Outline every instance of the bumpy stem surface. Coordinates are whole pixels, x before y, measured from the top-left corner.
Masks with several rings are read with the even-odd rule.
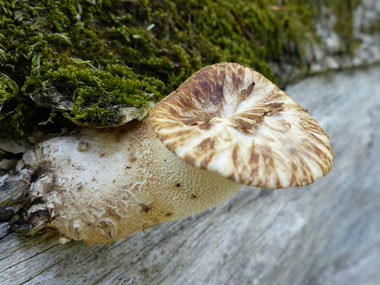
[[[47,226],[56,229],[62,237],[62,241],[69,240],[83,240],[89,244],[108,243],[131,234],[139,230],[144,230],[160,223],[179,219],[211,208],[229,198],[242,186],[215,173],[197,168],[186,163],[168,150],[157,137],[148,121],[132,123],[116,129],[100,130],[84,128],[70,135],[49,140],[39,145],[32,151],[25,154],[24,159],[25,169],[29,170],[31,176],[30,195],[35,202],[29,209],[28,214],[45,213],[44,218],[48,220]],[[40,229],[43,223],[36,223],[36,230]]]

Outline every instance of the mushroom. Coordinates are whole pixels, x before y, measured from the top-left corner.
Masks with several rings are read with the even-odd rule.
[[[243,185],[272,189],[307,185],[327,174],[332,166],[333,156],[327,135],[309,113],[260,73],[235,63],[219,63],[200,69],[178,88],[154,107],[148,119],[142,122],[135,121],[121,127],[110,129],[81,128],[68,135],[51,139],[41,143],[23,156],[23,171],[30,181],[29,190],[31,205],[25,216],[31,226],[29,233],[33,233],[45,227],[56,229],[61,237],[60,241],[82,240],[89,244],[102,244],[111,242],[141,230],[145,230],[158,224],[183,218],[212,208],[234,195]]]

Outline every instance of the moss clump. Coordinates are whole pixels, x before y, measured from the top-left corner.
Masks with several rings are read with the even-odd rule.
[[[0,136],[19,138],[27,135],[43,122],[59,127],[62,121],[55,113],[63,110],[71,119],[97,126],[116,125],[121,119],[121,110],[125,107],[147,108],[149,101],[156,102],[176,88],[195,71],[206,65],[223,61],[234,61],[254,68],[271,79],[275,79],[268,62],[280,61],[285,58],[294,64],[302,64],[303,45],[314,38],[313,18],[319,5],[315,1],[297,0],[193,0],[125,1],[93,0],[69,1],[47,0],[42,1],[6,0],[0,2]]]
[[[86,123],[93,126],[107,126],[115,124],[120,118],[120,106],[125,106],[149,109],[149,101],[157,101],[162,98],[163,83],[156,79],[135,74],[132,69],[124,65],[106,65],[104,69],[98,69],[94,67],[88,62],[77,60],[67,59],[68,63],[60,62],[49,63],[39,69],[37,74],[32,74],[27,80],[23,87],[26,94],[30,94],[31,97],[38,105],[60,111],[66,111],[67,116],[73,120]]]

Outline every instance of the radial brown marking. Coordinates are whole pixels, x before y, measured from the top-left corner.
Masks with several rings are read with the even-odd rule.
[[[281,188],[283,187],[280,179],[278,175],[276,174],[278,173],[274,173],[275,178],[276,182],[276,187]]]
[[[244,115],[243,115],[240,117],[246,118],[252,121],[252,125],[262,122],[264,118],[264,111],[260,110],[254,110],[257,111],[262,111],[259,113],[261,113],[260,115],[252,113],[248,113]]]
[[[181,120],[185,125],[192,126],[199,126],[200,129],[208,129],[211,127],[210,122],[211,118],[212,117],[207,114],[200,114],[200,116],[198,118],[197,116],[190,118],[181,119]]]
[[[245,100],[252,92],[255,85],[255,82],[252,82],[247,88],[240,91],[240,94],[237,99],[238,99],[239,103]]]
[[[268,96],[268,99],[273,100],[277,100],[283,98],[284,94],[279,88],[275,89],[270,92]]]
[[[214,147],[215,143],[215,139],[210,137],[205,139],[200,143],[198,144],[197,148],[202,151],[207,150],[212,150]]]
[[[282,102],[278,102],[274,103],[269,103],[265,105],[265,107],[271,109],[276,110],[274,109],[279,109],[285,104]]]
[[[238,73],[240,77],[240,78],[244,78],[245,74],[245,69],[243,68],[238,68]]]
[[[198,125],[200,129],[205,130],[209,130],[211,127],[210,120],[206,120],[204,121]]]
[[[302,166],[301,169],[302,172],[304,176],[308,176],[306,167],[305,166],[305,161],[301,158],[300,157],[300,162]]]
[[[256,178],[258,175],[258,168],[259,167],[255,166],[253,168],[252,166],[251,173],[250,174],[252,178]]]
[[[314,164],[315,162],[322,171],[323,172],[324,172],[324,168],[322,163],[320,161],[316,160],[314,160]]]
[[[181,137],[179,136],[184,136],[189,134],[193,132],[193,130],[191,129],[186,129],[184,130],[177,131],[176,130],[175,135]]]
[[[237,73],[230,71],[230,77],[231,75],[233,85],[235,90],[239,90],[241,88],[243,80],[242,79]]]
[[[248,121],[236,119],[235,122],[237,123],[237,127],[242,131],[245,133],[250,133],[252,129],[253,125],[247,122]]]
[[[268,147],[263,147],[261,151],[261,154],[263,158],[264,163],[265,173],[270,173],[272,172],[270,171],[274,169],[274,164],[272,152]]]
[[[194,105],[193,101],[188,98],[184,97],[179,97],[179,101],[181,108],[181,110],[176,110],[176,112],[177,116],[183,112],[187,112],[192,113],[194,109]]]
[[[296,173],[293,171],[291,175],[290,181],[289,184],[291,186],[295,185],[296,181]]]
[[[166,146],[170,149],[174,149],[178,146],[178,142],[176,141],[169,141],[171,142],[166,142]]]
[[[311,144],[311,148],[316,154],[319,158],[326,159],[326,154],[319,148],[314,144]]]
[[[222,85],[218,83],[215,86],[215,93],[214,91],[210,98],[211,103],[215,105],[221,105],[219,104],[224,103],[224,92],[223,94],[224,89],[223,85]]]
[[[212,95],[212,83],[214,82],[210,82],[210,81],[206,79],[208,78],[204,78],[199,82],[199,86],[202,88],[198,91],[200,91],[203,96],[203,97],[207,99],[208,97],[209,96]],[[204,96],[204,95],[208,95],[208,96]]]
[[[281,102],[279,103],[271,103],[264,105],[265,109],[263,116],[272,115],[277,113],[283,111],[283,104],[285,104]]]
[[[232,160],[235,168],[237,168],[239,164],[238,158],[240,157],[238,155],[239,147],[238,145],[234,145],[233,151],[232,154]]]
[[[223,69],[222,71],[220,71],[218,75],[219,75],[218,78],[218,82],[223,86],[224,86],[226,77],[226,73]]]
[[[177,109],[171,106],[168,106],[167,111],[168,112],[172,115],[176,117],[178,117],[178,113]]]
[[[303,158],[300,158],[302,166],[302,170],[304,174],[304,176],[311,180],[315,180],[313,178],[312,172],[309,166],[304,160]]]
[[[275,170],[274,160],[273,155],[270,155],[269,158],[269,164],[272,169]]]
[[[257,151],[253,150],[255,149],[253,148],[252,147],[251,154],[249,162],[250,164],[252,163],[257,164],[259,160],[259,154],[255,152]]]
[[[186,136],[180,136],[177,138],[178,146],[182,146],[185,145],[188,139],[188,138],[187,134]]]
[[[310,132],[309,131],[309,135],[311,135],[319,144],[324,145],[326,144],[318,137],[314,134]]]

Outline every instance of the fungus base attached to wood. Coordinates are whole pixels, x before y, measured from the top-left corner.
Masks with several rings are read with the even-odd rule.
[[[56,229],[62,236],[61,242],[68,240],[83,240],[89,244],[108,243],[131,234],[139,230],[145,230],[160,223],[180,219],[214,207],[231,196],[243,186],[215,173],[211,173],[185,163],[163,145],[148,123],[136,122],[117,129],[98,130],[85,128],[69,136],[55,138],[39,145],[35,149],[24,156],[24,163],[29,169],[33,169],[31,176],[30,197],[36,202],[28,211],[29,216],[44,212],[50,214],[43,217],[44,223],[34,223],[31,234],[45,226]]]
[[[31,234],[46,225],[55,229],[67,240],[83,240],[90,244],[107,243],[163,222],[179,219],[211,208],[232,196],[243,184],[265,188],[281,188],[307,185],[327,174],[331,167],[333,159],[329,138],[310,114],[276,86],[259,73],[235,63],[221,63],[203,68],[187,80],[176,90],[154,107],[147,121],[141,123],[135,122],[116,129],[97,130],[85,128],[69,135],[52,139],[37,145],[35,149],[24,155],[24,170],[30,177],[30,197],[33,201],[26,216],[41,218],[32,223]]]

